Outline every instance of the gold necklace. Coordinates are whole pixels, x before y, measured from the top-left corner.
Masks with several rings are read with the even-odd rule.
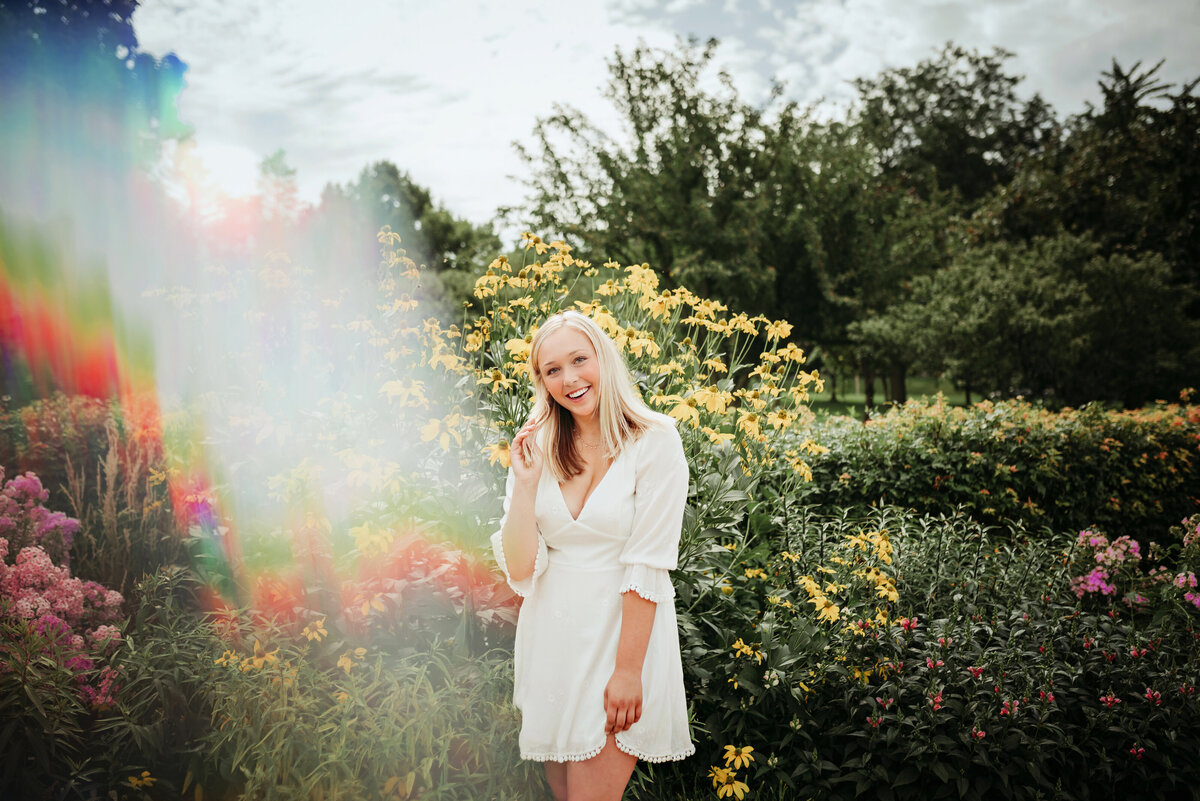
[[[578,443],[586,447],[593,449],[598,449],[603,447],[603,443],[593,444],[586,441],[580,436],[576,436],[575,439]]]

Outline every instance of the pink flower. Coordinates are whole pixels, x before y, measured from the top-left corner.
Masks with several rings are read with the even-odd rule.
[[[1101,696],[1099,700],[1105,704],[1106,708],[1111,709],[1118,704],[1122,703],[1122,700],[1110,692],[1109,694]]]
[[[1014,700],[1011,701],[1003,701],[1000,713],[1001,716],[1010,716],[1015,714],[1021,702]]]
[[[977,740],[982,740],[986,735],[986,731],[981,730],[976,727],[971,731],[971,737]]]
[[[941,660],[937,660],[936,662],[931,658],[927,658],[927,667],[930,669],[943,666],[945,663]]]
[[[1151,703],[1155,705],[1161,705],[1162,702],[1160,693],[1147,687],[1144,697]]]
[[[1039,690],[1039,698],[1044,701],[1048,703],[1053,703],[1055,699],[1054,693],[1049,693]]]
[[[1140,760],[1144,757],[1145,752],[1144,748],[1140,747],[1135,743],[1129,750],[1129,752],[1135,759]]]
[[[930,703],[934,711],[940,710],[943,699],[941,691],[938,691],[936,694],[930,693]]]
[[[967,669],[971,674],[974,678],[979,679],[983,671],[983,667],[968,667]]]

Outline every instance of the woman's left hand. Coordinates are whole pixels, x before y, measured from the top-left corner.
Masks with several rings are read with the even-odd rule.
[[[613,674],[605,688],[604,701],[606,716],[606,733],[615,734],[626,730],[640,719],[642,712],[642,692],[641,677],[637,672],[617,670]]]

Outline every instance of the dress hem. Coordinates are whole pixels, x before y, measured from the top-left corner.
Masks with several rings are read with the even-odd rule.
[[[588,760],[598,755],[603,750],[604,742],[602,744],[586,751],[567,754],[547,752],[530,753],[522,751],[521,758],[525,760],[544,762],[550,761],[557,762],[571,762]],[[624,744],[617,737],[615,741],[619,750],[642,761],[652,763],[659,763],[683,760],[695,754],[695,745],[690,743],[688,748],[682,752],[663,755],[659,754],[647,754]]]

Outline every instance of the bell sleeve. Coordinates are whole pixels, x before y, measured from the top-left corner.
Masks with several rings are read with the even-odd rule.
[[[510,587],[523,599],[533,593],[537,578],[546,571],[548,563],[548,550],[544,539],[539,529],[537,536],[537,550],[533,572],[523,580],[514,580],[509,572],[503,546],[503,529],[507,519],[515,483],[515,476],[510,467],[506,481],[505,497],[503,503],[503,513],[499,523],[499,528],[490,538],[494,556]]]
[[[647,600],[660,603],[672,600],[676,594],[668,573],[678,565],[678,551],[689,483],[689,471],[680,436],[673,426],[644,433],[642,441],[638,443],[632,531],[619,560],[626,568],[619,592],[633,591]]]

